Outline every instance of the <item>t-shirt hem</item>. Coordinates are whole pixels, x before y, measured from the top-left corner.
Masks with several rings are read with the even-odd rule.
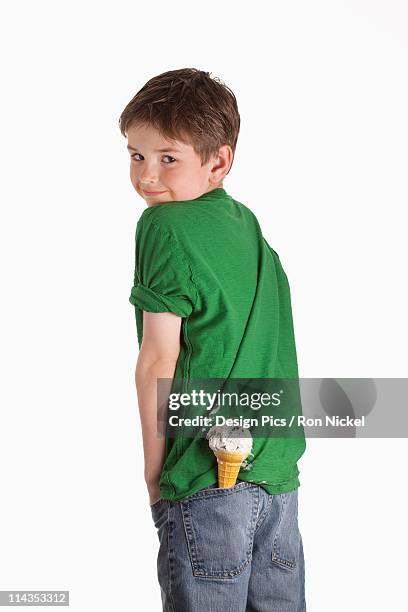
[[[274,483],[267,483],[254,481],[253,484],[258,484],[264,488],[269,494],[275,494],[286,493],[297,489],[300,485],[299,477],[296,476],[285,482],[273,484]],[[250,482],[252,482],[244,478],[243,480]]]

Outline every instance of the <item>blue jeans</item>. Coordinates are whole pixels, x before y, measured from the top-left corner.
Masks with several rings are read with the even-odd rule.
[[[298,490],[280,494],[271,495],[259,485],[239,480],[234,487],[225,489],[212,485],[180,501],[175,502],[162,499],[150,506],[159,541],[157,564],[158,575],[164,612],[230,612],[306,612],[303,546],[298,524]]]

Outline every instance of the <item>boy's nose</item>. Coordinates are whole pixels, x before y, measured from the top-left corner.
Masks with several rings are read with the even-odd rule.
[[[139,176],[140,183],[143,185],[148,186],[158,182],[158,177],[156,173],[148,173],[150,174],[143,173],[143,174]]]
[[[158,178],[158,174],[154,167],[145,165],[139,176],[139,179],[141,184],[146,186],[147,188],[150,184],[150,186],[156,182],[157,182]]]

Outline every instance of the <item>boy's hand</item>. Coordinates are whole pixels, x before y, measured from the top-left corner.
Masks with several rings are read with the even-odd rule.
[[[153,504],[160,499],[160,490],[158,482],[157,484],[148,486],[149,502],[151,506]]]

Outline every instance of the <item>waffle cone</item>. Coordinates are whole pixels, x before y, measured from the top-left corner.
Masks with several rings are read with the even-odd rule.
[[[235,485],[240,468],[243,461],[249,454],[249,452],[245,453],[238,451],[219,450],[215,452],[217,458],[218,468],[218,484],[219,488],[229,488]]]

